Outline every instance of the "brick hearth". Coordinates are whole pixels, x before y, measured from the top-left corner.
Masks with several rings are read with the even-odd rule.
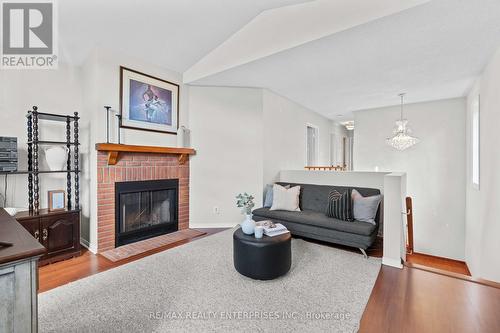
[[[187,229],[189,225],[189,158],[184,164],[180,165],[178,155],[172,154],[134,153],[121,153],[120,158],[115,165],[108,165],[108,156],[107,152],[97,151],[97,201],[98,253],[115,248],[115,182],[167,179],[179,179],[179,230]]]

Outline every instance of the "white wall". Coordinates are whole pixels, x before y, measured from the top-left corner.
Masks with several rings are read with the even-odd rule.
[[[324,171],[289,170],[281,170],[279,180],[284,181],[298,183],[311,184],[326,185],[345,186],[362,187],[379,189],[383,195],[384,193],[384,177],[391,172],[346,172]]]
[[[385,139],[391,135],[395,121],[399,116],[399,107],[392,107],[355,112],[354,151],[354,167],[356,171],[373,171],[377,167],[382,171],[392,170],[407,172],[407,194],[413,198],[414,216],[414,231],[415,251],[428,254],[462,260],[464,259],[465,223],[465,98],[405,105],[405,115],[415,135],[422,140],[419,144],[403,152],[396,151],[385,143]]]
[[[81,231],[82,243],[95,251],[97,233],[96,190],[96,158],[95,143],[106,141],[106,127],[104,105],[110,105],[115,112],[119,112],[119,67],[124,66],[180,84],[182,74],[159,67],[150,65],[139,60],[122,54],[114,54],[100,48],[93,50],[81,67],[69,67],[60,63],[58,70],[0,70],[0,135],[18,137],[20,156],[19,169],[27,169],[26,121],[25,114],[33,105],[37,105],[40,111],[62,114],[71,114],[76,111],[80,113],[81,167],[81,202],[82,210]],[[122,129],[122,143],[167,146],[177,146],[177,135]],[[8,181],[7,206],[27,207],[27,177],[23,175],[16,176],[10,175]],[[47,207],[47,189],[66,189],[65,175],[44,175],[41,179],[41,207]],[[52,122],[44,122],[40,124],[41,139],[65,140],[65,125]],[[187,87],[180,85],[180,112],[179,121],[180,125],[188,125]],[[111,119],[111,142],[117,142],[117,121],[114,115]],[[41,168],[46,168],[42,153]]]
[[[235,205],[236,201],[235,197],[238,193],[245,192],[252,194],[256,197],[255,201],[257,205],[262,202],[263,157],[262,148],[264,144],[263,132],[262,89],[238,88],[199,87],[192,86],[189,95],[191,142],[197,153],[191,158],[190,171],[190,227],[220,227],[233,226],[241,222],[243,218],[240,211]],[[218,213],[214,212],[214,207],[218,207]]]
[[[182,74],[173,71],[146,63],[138,59],[122,54],[115,54],[101,48],[95,48],[82,67],[82,82],[85,111],[89,114],[92,122],[90,137],[90,183],[90,205],[89,238],[82,240],[92,251],[96,251],[97,239],[97,188],[96,177],[97,171],[95,143],[106,142],[106,114],[104,106],[109,104],[115,112],[110,118],[110,142],[118,143],[117,130],[118,123],[114,114],[119,113],[120,71],[120,66],[122,66],[176,83],[180,85],[179,126],[188,124],[189,120],[187,104],[188,89],[182,85]],[[121,143],[141,145],[164,146],[177,146],[177,135],[129,129],[122,129]]]
[[[500,49],[492,59],[470,93],[468,100],[467,123],[467,173],[466,237],[465,256],[467,264],[473,276],[500,282],[500,266],[498,258],[500,251],[500,191],[500,156],[499,152],[500,138],[498,134],[500,119],[500,95],[498,91],[500,84]],[[473,188],[472,183],[471,115],[472,111],[471,104],[478,93],[480,97],[480,189]]]
[[[474,85],[469,94],[467,100],[466,142],[466,206],[465,247],[465,260],[472,276],[480,277],[481,273],[482,245],[482,233],[484,229],[484,219],[481,217],[482,213],[481,188],[475,188],[472,183],[472,118],[473,104],[480,93],[479,79]],[[485,138],[484,134],[483,123],[480,123],[481,133],[480,145]],[[481,112],[480,122],[484,120],[485,109],[483,105]],[[484,168],[482,161],[480,161],[480,167]],[[484,179],[480,179],[480,183],[484,184]],[[484,173],[480,172],[481,178]],[[483,152],[484,148],[479,150]],[[483,156],[480,153],[480,158]]]
[[[192,87],[181,85],[179,125],[185,125],[192,130],[191,144],[198,152],[191,160],[191,226],[232,226],[240,222],[241,216],[235,205],[234,196],[243,190],[255,194],[257,206],[261,204],[263,185],[276,179],[279,170],[285,167],[303,169],[305,161],[305,124],[310,123],[320,127],[320,164],[329,164],[330,154],[330,134],[333,130],[331,121],[301,106],[271,92],[261,89]],[[39,106],[40,110],[63,114],[79,111],[81,116],[80,131],[82,162],[81,188],[82,222],[81,235],[83,244],[93,251],[97,249],[97,209],[96,158],[95,143],[106,141],[106,115],[103,106],[110,105],[115,112],[119,112],[119,67],[124,66],[177,83],[181,83],[181,74],[148,64],[123,54],[114,54],[102,48],[95,48],[80,68],[69,68],[62,63],[57,71],[0,71],[0,134],[19,137],[20,149],[26,151],[25,138],[26,134],[25,113],[34,104]],[[136,130],[122,129],[122,143],[167,146],[177,146],[177,136]],[[26,185],[26,176],[9,176],[8,206],[27,206]],[[46,206],[46,190],[65,188],[65,177],[45,176],[42,180],[41,196],[42,206]],[[110,142],[117,142],[117,121],[114,115],[111,119]],[[51,131],[41,130],[42,138],[58,139],[48,135],[58,131]],[[26,154],[21,152],[20,168],[26,168]],[[219,207],[219,214],[214,214],[213,207]],[[191,120],[189,109],[194,115]]]
[[[306,125],[311,124],[318,127],[319,131],[319,142],[318,165],[330,165],[330,135],[332,132],[332,121],[294,102],[271,91],[265,89],[263,92],[263,128],[264,144],[263,148],[264,154],[264,184],[270,184],[278,180],[280,170],[297,169],[303,169],[306,164]]]
[[[312,124],[319,127],[319,162],[328,166],[330,155],[330,134],[332,130],[332,121],[266,89],[210,87],[191,86],[189,93],[189,106],[191,137],[192,146],[197,150],[197,154],[191,159],[190,227],[234,226],[242,220],[239,210],[235,206],[234,196],[240,192],[247,192],[255,195],[257,207],[261,207],[264,185],[278,180],[280,170],[290,168],[303,170],[306,159],[306,124]],[[214,214],[214,207],[219,207],[219,212]]]
[[[340,165],[341,167],[344,161],[343,150],[342,151],[344,138],[346,139],[345,148],[345,164],[349,167],[350,152],[349,147],[349,131],[342,125],[336,122],[332,122],[332,131],[330,139],[330,164],[335,166]]]
[[[80,148],[82,174],[80,179],[81,183],[81,202],[83,213],[82,223],[85,223],[85,216],[88,216],[89,207],[87,202],[89,187],[89,179],[85,176],[88,172],[89,134],[90,115],[82,109],[81,82],[81,75],[80,68],[70,67],[64,64],[60,64],[58,70],[0,70],[0,136],[13,136],[18,138],[19,160],[18,169],[27,169],[27,135],[26,114],[34,105],[38,106],[39,111],[60,114],[73,114],[76,110],[81,117],[80,124],[80,139],[82,144]],[[7,206],[24,208],[28,207],[27,182],[27,175],[8,175]],[[40,196],[42,209],[47,207],[47,190],[66,189],[66,174],[54,175],[45,174],[40,177]],[[39,121],[40,139],[60,141],[65,141],[65,123]],[[43,150],[40,154],[40,169],[47,170]],[[4,180],[2,175],[0,183],[2,198],[1,203],[3,207],[4,190],[3,186]]]
[[[92,111],[94,115],[95,124],[98,128],[95,139],[99,142],[103,142],[106,138],[106,122],[104,105],[110,105],[113,111],[119,112],[120,72],[120,66],[126,67],[134,70],[166,80],[180,85],[180,96],[179,100],[180,106],[179,125],[188,125],[189,119],[187,104],[187,90],[185,86],[181,84],[182,80],[182,76],[180,73],[173,71],[147,63],[139,59],[122,54],[118,54],[112,53],[105,49],[99,48],[94,50],[86,64],[87,66],[85,70],[95,71],[96,75],[94,81],[90,87],[95,91],[95,105],[96,109]],[[142,145],[173,146],[177,146],[177,136],[170,134],[150,132],[124,128],[122,131],[122,143]],[[111,142],[117,142],[117,124],[116,117],[113,117],[111,132]]]

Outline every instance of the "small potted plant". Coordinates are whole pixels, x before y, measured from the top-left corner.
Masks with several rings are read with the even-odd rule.
[[[255,223],[252,219],[252,209],[255,205],[253,196],[248,194],[246,193],[241,193],[236,196],[237,201],[236,204],[238,208],[240,208],[242,212],[245,216],[245,220],[241,224],[241,226],[243,233],[250,235],[254,233]]]

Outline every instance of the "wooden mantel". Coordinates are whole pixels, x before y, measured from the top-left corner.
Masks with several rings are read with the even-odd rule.
[[[96,143],[96,151],[104,151],[108,152],[108,165],[115,165],[118,161],[120,152],[135,153],[144,153],[167,154],[179,154],[179,164],[183,164],[188,160],[189,156],[195,154],[195,150],[191,148],[164,147],[154,146],[128,145],[124,144],[102,143]]]

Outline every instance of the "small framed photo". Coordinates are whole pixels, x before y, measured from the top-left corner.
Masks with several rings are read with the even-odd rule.
[[[64,190],[54,190],[52,191],[48,191],[48,195],[49,211],[54,211],[65,210],[66,208],[66,194]]]

